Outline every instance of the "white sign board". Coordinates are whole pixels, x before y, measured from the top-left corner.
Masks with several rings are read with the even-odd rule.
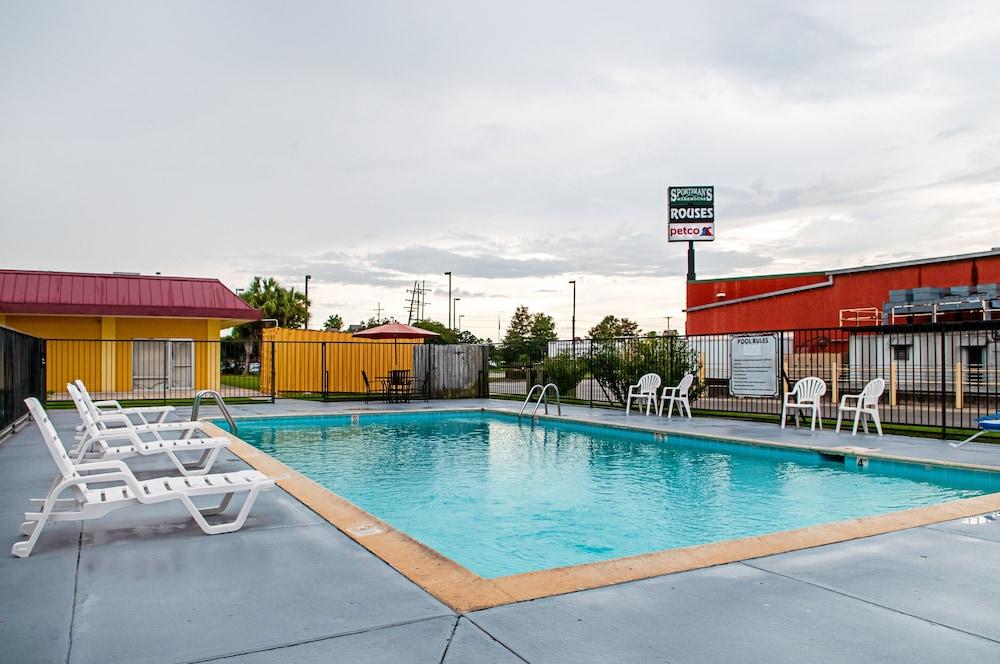
[[[667,200],[668,242],[694,242],[715,241],[714,227],[715,220],[714,211],[714,186],[687,186],[685,187],[668,187]]]
[[[778,396],[779,390],[778,372],[779,368],[778,354],[779,350],[777,334],[748,334],[732,336],[730,340],[730,393],[734,396]]]

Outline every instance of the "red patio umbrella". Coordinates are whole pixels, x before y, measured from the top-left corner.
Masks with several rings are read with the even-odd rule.
[[[439,333],[395,322],[390,323],[371,328],[354,333],[352,336],[373,339],[394,339],[394,357],[396,356],[398,339],[424,339],[439,336]]]

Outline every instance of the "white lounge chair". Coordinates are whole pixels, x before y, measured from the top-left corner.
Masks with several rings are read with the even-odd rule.
[[[149,406],[125,408],[116,400],[110,400],[94,401],[84,383],[80,378],[73,382],[83,396],[89,407],[99,415],[108,415],[112,414],[129,418],[137,417],[140,424],[164,423],[167,416],[176,409],[172,406],[167,405],[161,406]],[[146,418],[147,414],[151,415],[155,414],[156,418],[152,422]]]
[[[660,376],[654,373],[647,373],[640,378],[637,384],[630,386],[626,403],[626,415],[630,415],[630,408],[633,400],[646,401],[646,415],[649,415],[651,406],[655,412],[656,406],[657,392],[661,384],[661,380]]]
[[[79,386],[80,380],[75,383],[67,383],[67,391],[82,414],[81,405],[91,414],[99,430],[103,432],[112,431],[133,430],[143,432],[171,432],[180,433],[182,437],[189,438],[202,427],[199,423],[187,421],[166,422],[161,418],[151,422],[140,416],[141,421],[146,423],[135,424],[131,418],[132,413],[125,411],[101,411],[90,398],[86,390],[80,390]],[[74,456],[79,449],[91,442],[92,436],[87,433],[84,422],[76,426],[76,439],[78,446],[69,452]],[[164,416],[170,411],[164,411]]]
[[[878,401],[885,388],[885,381],[881,378],[875,378],[866,384],[861,393],[854,395],[843,395],[838,408],[836,431],[840,432],[843,414],[847,412],[854,412],[854,420],[852,435],[856,435],[859,421],[863,424],[864,433],[868,433],[867,416],[872,418],[879,436],[883,435],[878,410]],[[849,401],[854,401],[855,405],[849,405]]]
[[[980,436],[991,431],[1000,431],[1000,412],[995,414],[984,416],[978,418],[977,425],[980,430],[966,439],[958,443],[949,443],[951,447],[957,448],[961,447],[967,443],[971,442]]]
[[[120,460],[104,461],[74,465],[40,403],[33,397],[25,400],[32,417],[38,426],[59,471],[59,476],[46,497],[39,511],[25,513],[25,522],[21,524],[20,533],[29,539],[13,544],[12,555],[25,558],[30,555],[45,525],[51,521],[78,521],[99,518],[116,509],[132,505],[158,503],[177,499],[206,534],[219,534],[235,531],[243,526],[259,492],[273,487],[277,478],[270,478],[255,470],[248,470],[195,477],[164,477],[142,481],[137,480],[127,465]],[[241,509],[233,520],[215,525],[209,524],[205,517],[223,513],[236,493],[247,493]],[[221,496],[221,503],[215,507],[198,508],[191,499],[199,496]],[[88,484],[100,484],[102,488],[90,488]],[[60,498],[67,491],[71,497]],[[94,474],[81,475],[81,471]]]
[[[692,417],[688,394],[694,380],[694,375],[690,373],[686,373],[677,386],[664,388],[660,400],[657,413],[661,417],[663,408],[665,402],[669,401],[670,405],[668,411],[668,419],[672,417],[672,413],[675,401],[677,403],[680,415],[686,415],[689,419]]]
[[[224,437],[204,438],[193,438],[189,435],[199,427],[197,422],[175,423],[179,425],[193,425],[186,428],[170,427],[172,431],[181,432],[182,437],[174,439],[164,439],[160,434],[164,429],[164,425],[134,425],[129,421],[121,428],[101,429],[86,405],[81,394],[74,385],[68,383],[67,388],[76,406],[84,427],[84,440],[72,453],[76,463],[91,461],[118,460],[138,456],[165,454],[183,476],[196,476],[208,473],[222,449],[228,447],[230,441]],[[176,455],[185,452],[201,452],[197,461],[185,463]],[[129,444],[115,446],[108,445],[116,441],[122,441]],[[143,440],[144,436],[152,436],[153,440]]]
[[[822,397],[827,391],[826,383],[820,377],[806,377],[796,382],[791,391],[785,394],[781,417],[781,429],[785,428],[788,411],[794,411],[795,423],[797,428],[799,425],[800,411],[811,411],[811,431],[816,430],[817,422],[822,430],[822,416],[820,410]]]

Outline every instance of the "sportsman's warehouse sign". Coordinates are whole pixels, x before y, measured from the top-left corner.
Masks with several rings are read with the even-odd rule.
[[[668,241],[711,241],[715,240],[714,186],[689,186],[687,187],[669,187],[667,204],[668,228]]]

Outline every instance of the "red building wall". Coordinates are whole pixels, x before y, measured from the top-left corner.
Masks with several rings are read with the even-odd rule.
[[[817,273],[744,279],[724,279],[689,282],[687,286],[687,334],[702,334],[757,331],[759,330],[839,327],[841,309],[875,307],[880,310],[889,297],[889,291],[922,287],[944,287],[1000,283],[1000,253],[976,258],[962,258],[946,262],[924,263],[903,267],[875,268],[841,274]],[[692,311],[693,307],[804,286],[822,284],[832,279],[832,284],[792,293]]]

